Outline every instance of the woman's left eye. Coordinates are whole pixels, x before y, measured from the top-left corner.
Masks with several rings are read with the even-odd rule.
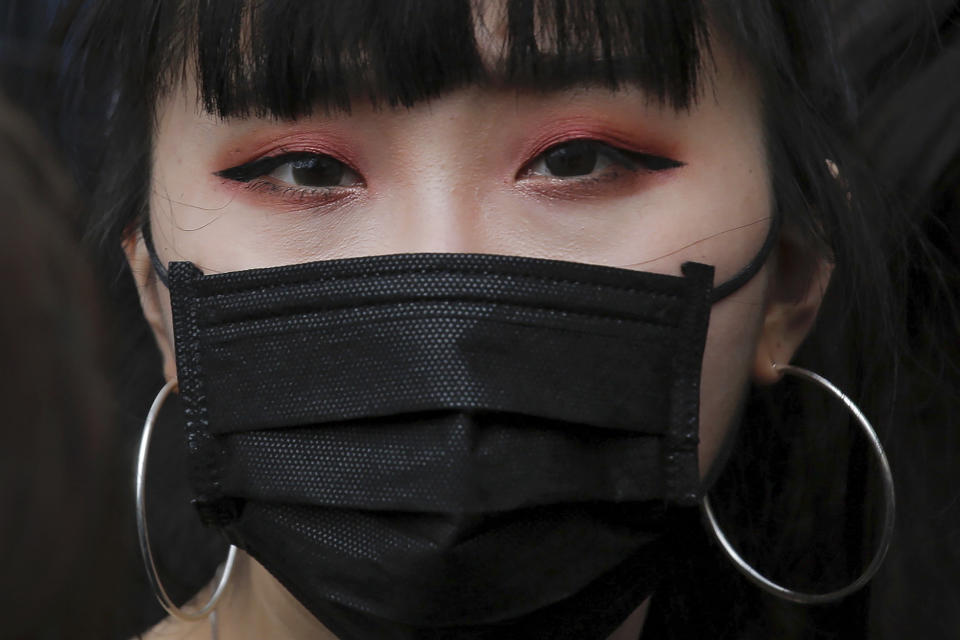
[[[361,185],[363,181],[357,172],[341,161],[329,155],[309,152],[294,152],[259,159],[236,167],[217,172],[217,176],[240,182],[251,182],[258,178],[269,177],[276,183],[294,188],[315,189],[326,189]]]
[[[680,167],[683,163],[666,157],[626,150],[595,140],[574,140],[558,144],[548,149],[535,158],[522,174],[560,179],[583,178],[598,174],[611,167],[618,167],[633,171],[644,171],[655,172]]]

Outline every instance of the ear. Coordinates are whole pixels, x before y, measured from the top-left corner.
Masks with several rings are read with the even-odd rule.
[[[126,234],[121,244],[136,285],[143,314],[151,329],[162,356],[165,381],[176,379],[176,366],[172,338],[169,331],[170,325],[167,311],[170,307],[169,293],[159,281],[155,273],[141,232],[139,228]]]
[[[783,235],[771,265],[772,270],[767,298],[765,303],[764,318],[755,356],[752,378],[757,385],[768,385],[779,381],[782,375],[774,370],[773,364],[788,364],[813,326],[832,274],[833,264],[826,258],[802,245],[787,232]]]

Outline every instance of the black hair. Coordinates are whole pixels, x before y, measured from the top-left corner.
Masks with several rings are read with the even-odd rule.
[[[111,274],[122,274],[121,239],[145,221],[150,180],[151,144],[156,104],[188,74],[195,74],[201,107],[223,118],[256,115],[292,119],[315,110],[349,110],[355,100],[367,100],[382,108],[404,108],[468,84],[488,83],[539,91],[582,82],[614,88],[637,83],[654,99],[682,110],[710,92],[704,81],[712,61],[711,43],[722,38],[755,73],[761,89],[775,203],[801,248],[798,256],[823,256],[836,264],[823,319],[797,358],[849,391],[887,433],[898,352],[899,297],[886,260],[888,244],[908,232],[877,200],[855,156],[845,146],[854,114],[834,52],[825,9],[815,0],[776,2],[765,0],[505,0],[501,22],[479,25],[483,2],[467,0],[328,1],[266,0],[87,0],[74,6],[64,42],[67,112],[103,112],[89,133],[106,139],[101,154],[78,173],[93,195],[88,234]],[[745,532],[737,540],[760,565],[782,579],[815,589],[851,578],[872,550],[873,519],[865,451],[848,430],[845,411],[796,398],[800,392],[787,388],[752,395],[734,455],[712,493],[725,521]],[[697,637],[690,629],[702,624],[700,637],[743,637],[751,629],[762,637],[822,637],[814,629],[830,629],[846,638],[864,636],[866,591],[837,607],[810,612],[774,604],[734,577],[704,539],[684,538],[689,567],[679,567],[660,597],[676,612],[662,637]],[[478,25],[502,32],[503,53],[493,62],[481,54]],[[120,276],[117,295],[130,323],[139,309],[128,276]],[[800,495],[774,471],[786,468],[814,491]],[[786,532],[768,532],[757,518],[797,525]],[[833,507],[845,515],[828,527],[822,513]],[[212,569],[203,567],[196,579],[206,579]],[[841,170],[833,177],[827,159]],[[706,612],[702,602],[718,602]]]
[[[0,532],[0,544],[5,552],[3,592],[10,595],[0,600],[5,635],[30,640],[86,634],[102,637],[118,631],[111,601],[123,595],[121,584],[128,575],[111,536],[122,524],[114,507],[127,496],[126,485],[115,480],[123,471],[113,437],[108,382],[104,368],[100,310],[101,294],[89,262],[73,231],[77,210],[75,193],[52,145],[43,137],[34,122],[0,95],[0,200],[0,222],[5,230],[0,237],[0,295],[5,307],[0,317],[0,359],[5,365],[0,377],[0,400],[4,407],[4,425],[0,435],[0,504],[6,524]]]
[[[960,294],[960,118],[960,81],[960,3],[955,0],[841,0],[836,3],[842,57],[852,76],[861,144],[871,159],[890,200],[897,202],[923,233],[906,239],[895,260],[901,263],[907,295],[908,354],[899,415],[913,427],[892,433],[891,461],[900,469],[921,471],[897,475],[897,489],[902,507],[898,509],[897,540],[885,565],[873,611],[876,638],[884,640],[901,637],[952,638],[960,624],[960,555],[957,550],[957,537],[960,532],[960,490],[955,462],[960,458],[960,421],[957,410],[960,395]],[[902,620],[911,620],[908,632],[902,625]]]

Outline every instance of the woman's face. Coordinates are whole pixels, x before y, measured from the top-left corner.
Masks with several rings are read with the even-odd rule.
[[[464,88],[410,108],[378,110],[359,102],[349,114],[341,112],[288,121],[252,118],[220,120],[199,108],[195,88],[189,81],[161,101],[154,142],[150,221],[161,261],[189,260],[208,273],[366,255],[415,252],[469,252],[520,255],[600,264],[678,275],[685,260],[715,265],[717,283],[728,279],[755,256],[769,228],[772,202],[759,99],[748,68],[715,45],[715,67],[709,65],[699,100],[688,110],[677,111],[648,98],[639,88],[611,90],[583,87],[553,92],[521,92],[477,86]],[[788,361],[813,316],[787,327],[778,313],[788,303],[777,287],[782,278],[775,259],[741,290],[713,306],[703,367],[701,405],[701,470],[707,471],[733,418],[753,369],[761,380],[770,360]],[[126,248],[143,289],[143,303],[165,355],[168,377],[174,376],[172,321],[166,292],[150,274],[142,241]]]

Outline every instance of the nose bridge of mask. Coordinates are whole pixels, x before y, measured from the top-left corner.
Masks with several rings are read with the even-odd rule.
[[[755,255],[748,263],[732,276],[720,284],[713,287],[710,297],[711,302],[716,302],[727,297],[741,288],[755,276],[763,267],[777,242],[782,224],[783,215],[779,208],[775,208],[770,219],[770,224],[763,243]],[[150,224],[146,223],[142,228],[142,235],[154,270],[159,280],[169,289],[170,283],[168,270],[159,257],[154,246]]]

